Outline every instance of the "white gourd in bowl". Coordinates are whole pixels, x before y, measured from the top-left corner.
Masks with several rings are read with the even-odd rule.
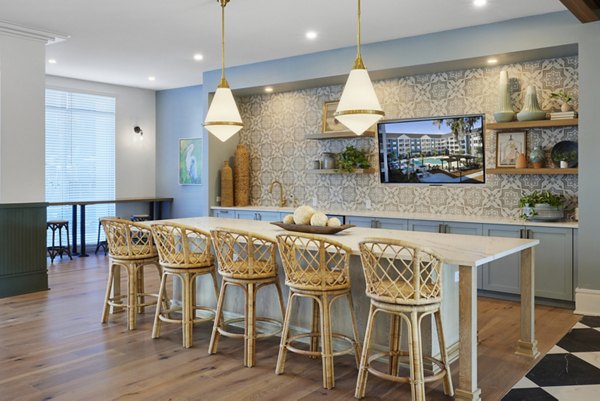
[[[330,218],[329,218],[327,222],[327,226],[332,227],[337,227],[341,226],[341,222],[338,218],[334,217]]]
[[[307,205],[304,205],[299,207],[294,211],[293,218],[295,224],[310,224],[310,221],[312,216],[315,212],[315,210],[311,207]]]
[[[324,213],[320,212],[315,212],[312,216],[310,220],[310,224],[313,226],[319,226],[323,227],[327,225],[328,219],[328,218]]]
[[[291,214],[287,214],[283,219],[283,223],[286,224],[294,224],[294,216]]]

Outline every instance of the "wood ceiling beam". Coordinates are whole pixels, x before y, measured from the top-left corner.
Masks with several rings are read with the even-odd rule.
[[[583,23],[593,22],[600,20],[600,0],[561,0],[564,6]]]

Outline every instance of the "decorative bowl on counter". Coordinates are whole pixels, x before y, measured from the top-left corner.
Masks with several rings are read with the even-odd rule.
[[[543,204],[537,203],[533,207],[527,206],[522,208],[522,214],[527,220],[531,221],[548,222],[559,221],[564,218],[564,208],[561,206],[558,207],[543,203]]]
[[[302,232],[306,233],[319,234],[334,234],[350,228],[355,226],[351,224],[345,224],[338,226],[315,226],[308,224],[288,224],[281,222],[271,222],[271,224],[275,225],[289,231]]]

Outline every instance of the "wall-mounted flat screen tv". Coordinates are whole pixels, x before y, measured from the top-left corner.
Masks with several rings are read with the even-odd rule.
[[[484,114],[436,117],[382,121],[377,124],[378,134],[380,174],[382,183],[418,183],[434,185],[447,184],[485,184],[484,155]]]

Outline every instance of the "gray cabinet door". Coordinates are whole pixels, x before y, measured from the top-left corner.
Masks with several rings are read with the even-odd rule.
[[[449,222],[444,222],[445,229],[445,233],[457,234],[464,235],[474,235],[481,236],[483,231],[483,225],[475,223],[450,222]]]
[[[346,216],[345,220],[347,224],[351,224],[356,226],[359,227],[374,228],[374,225],[375,219],[370,217],[354,216]]]
[[[573,230],[569,229],[550,227],[528,227],[528,238],[540,239],[540,244],[535,248],[535,292],[536,296],[554,299],[573,301]]]
[[[520,253],[509,255],[485,265],[480,268],[482,281],[481,288],[486,290],[518,294],[520,293]],[[486,236],[520,238],[523,226],[501,225],[493,225],[483,224],[483,234]]]
[[[239,219],[253,220],[257,220],[257,213],[258,212],[246,210],[242,211],[237,210],[239,211],[236,211],[236,218]]]
[[[226,218],[235,218],[235,212],[232,210],[214,210],[213,213],[215,217]]]
[[[433,232],[439,233],[441,229],[442,222],[438,221],[418,220],[408,220],[408,228],[410,231]]]
[[[282,220],[281,213],[277,212],[266,212],[262,211],[264,212],[257,212],[257,220],[262,221],[269,221],[267,222],[276,221],[280,221]]]
[[[404,219],[384,218],[377,218],[377,228],[391,229],[402,230],[408,230],[408,220]]]

